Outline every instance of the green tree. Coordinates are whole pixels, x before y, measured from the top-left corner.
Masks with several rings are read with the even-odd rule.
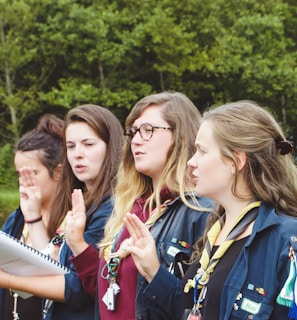
[[[13,135],[14,140],[19,138],[19,124],[22,118],[19,113],[27,112],[28,108],[27,102],[33,96],[32,88],[23,84],[31,77],[28,73],[24,72],[24,67],[32,61],[36,55],[36,49],[31,40],[31,32],[30,27],[34,18],[30,9],[30,6],[22,1],[17,0],[13,2],[1,0],[0,5],[0,33],[1,39],[0,54],[0,69],[1,73],[0,84],[1,111],[5,116],[0,123],[1,127],[6,139],[11,139],[10,134]],[[8,116],[10,116],[9,126],[4,122]]]
[[[123,121],[130,107],[140,98],[153,92],[171,89],[185,92],[202,110],[211,104],[240,99],[252,99],[270,107],[282,123],[287,125],[292,134],[296,117],[297,90],[295,86],[296,80],[296,36],[297,6],[293,0],[266,0],[261,2],[254,0],[215,0],[206,2],[201,0],[78,0],[50,0],[0,0],[0,26],[1,32],[0,57],[0,117],[1,131],[0,142],[13,141],[29,127],[44,112],[65,113],[69,108],[82,103],[96,103],[109,108]]]

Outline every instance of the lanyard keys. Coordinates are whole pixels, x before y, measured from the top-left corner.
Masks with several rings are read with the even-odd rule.
[[[202,318],[201,314],[199,310],[200,309],[193,309],[188,316],[187,320],[201,320]]]
[[[111,283],[110,283],[109,287],[108,287],[106,292],[102,299],[105,304],[106,305],[108,310],[114,311],[115,309],[115,296],[120,292],[120,288],[118,284],[115,282]]]

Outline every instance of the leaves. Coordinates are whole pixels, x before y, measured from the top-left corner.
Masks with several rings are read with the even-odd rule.
[[[13,142],[29,126],[25,124],[28,114],[36,117],[55,108],[67,109],[82,103],[96,103],[111,109],[123,121],[129,110],[139,98],[154,92],[171,89],[185,92],[202,110],[211,104],[242,99],[252,99],[270,107],[283,123],[293,129],[297,117],[295,105],[297,101],[296,72],[297,61],[296,48],[297,6],[293,0],[227,0],[215,0],[207,2],[200,0],[110,0],[82,0],[78,1],[66,0],[13,0],[0,0],[0,31],[2,35],[0,46],[0,112],[1,142]]]

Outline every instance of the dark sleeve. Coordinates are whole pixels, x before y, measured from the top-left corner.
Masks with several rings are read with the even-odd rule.
[[[179,279],[170,273],[163,267],[161,266],[153,279],[150,283],[145,286],[143,293],[149,300],[154,302],[166,316],[167,319],[175,320],[179,320],[182,318],[183,310],[181,283],[180,279]]]
[[[76,257],[72,256],[70,259],[75,269],[84,289],[91,297],[95,298],[96,294],[97,279],[97,275],[99,264],[98,251],[90,244],[87,249],[77,256]]]
[[[17,238],[19,238],[21,235],[24,224],[24,218],[22,213],[19,207],[15,210],[15,211],[10,214],[9,215],[3,225],[2,230],[3,231],[6,233],[11,235]]]

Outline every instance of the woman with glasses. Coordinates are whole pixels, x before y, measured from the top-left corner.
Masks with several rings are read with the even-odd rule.
[[[98,308],[101,320],[121,319],[125,320],[138,319],[168,319],[168,315],[160,311],[159,304],[164,302],[161,297],[157,297],[154,292],[161,288],[162,283],[158,282],[155,288],[151,288],[147,280],[139,274],[132,258],[126,250],[130,240],[130,236],[122,221],[128,212],[134,213],[146,224],[155,240],[160,263],[164,269],[171,270],[177,257],[189,257],[191,253],[193,244],[203,232],[211,203],[208,199],[198,197],[193,191],[193,186],[187,166],[187,162],[195,149],[194,140],[200,121],[200,113],[193,103],[183,94],[176,92],[164,92],[145,97],[136,103],[126,120],[126,128],[124,133],[126,137],[121,164],[117,177],[117,184],[115,190],[115,206],[114,211],[105,228],[105,234],[103,239],[100,243],[101,252],[98,270],[97,253],[92,247],[77,241],[77,231],[80,218],[81,199],[76,202],[66,225],[73,228],[67,235],[67,240],[74,254],[72,261],[81,279],[86,291],[92,296],[97,298]]]
[[[163,289],[168,292],[163,308],[171,313],[167,318],[178,320],[184,319],[223,320],[247,319],[278,320],[297,319],[297,292],[296,269],[297,231],[297,170],[291,153],[294,147],[292,142],[287,140],[282,130],[270,113],[252,101],[238,101],[209,110],[205,113],[195,141],[196,151],[188,162],[196,192],[206,197],[212,198],[217,203],[216,210],[210,214],[208,226],[205,230],[205,237],[201,238],[194,250],[190,266],[181,282],[168,273],[163,273],[162,281]],[[125,221],[134,243],[128,247],[144,277],[153,279],[160,273],[153,262],[157,260],[153,239],[139,219],[134,215],[128,214]]]

